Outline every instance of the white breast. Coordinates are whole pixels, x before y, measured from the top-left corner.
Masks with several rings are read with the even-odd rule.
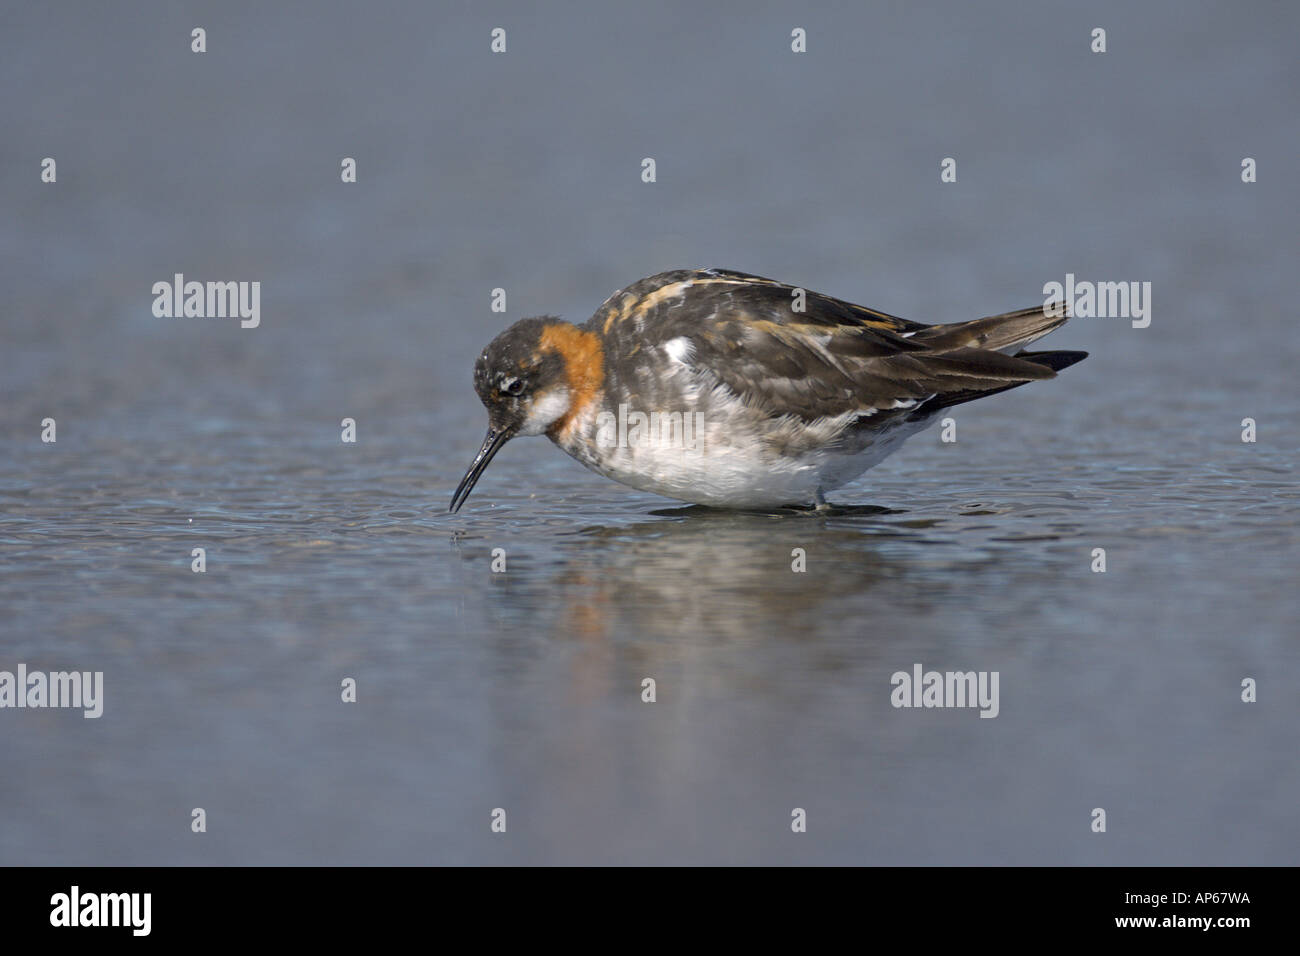
[[[812,504],[819,494],[841,487],[893,453],[909,437],[927,426],[928,421],[888,425],[863,450],[851,455],[838,450],[835,441],[849,422],[864,414],[856,411],[810,423],[797,419],[773,419],[751,409],[729,394],[710,389],[692,392],[686,415],[697,416],[686,421],[661,414],[656,428],[652,413],[636,419],[637,409],[622,406],[588,409],[555,443],[595,472],[632,487],[685,501],[718,507],[761,508]]]

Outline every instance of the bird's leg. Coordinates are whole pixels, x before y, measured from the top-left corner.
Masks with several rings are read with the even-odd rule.
[[[825,511],[830,510],[832,506],[826,501],[822,487],[818,487],[815,492],[815,506],[817,511]]]

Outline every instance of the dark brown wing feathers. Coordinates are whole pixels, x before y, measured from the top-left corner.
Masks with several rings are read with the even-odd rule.
[[[829,297],[764,278],[725,270],[681,270],[644,279],[611,297],[588,324],[605,335],[607,352],[625,354],[650,336],[656,345],[684,337],[691,343],[689,364],[713,375],[744,402],[777,415],[791,415],[810,420],[857,410],[867,415],[911,404],[910,414],[923,414],[1055,375],[1056,371],[1084,358],[1085,352],[1002,353],[1043,336],[1067,321],[1064,316],[1047,315],[1043,306],[951,325],[927,326]]]

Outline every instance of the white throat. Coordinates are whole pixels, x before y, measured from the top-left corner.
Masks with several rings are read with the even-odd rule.
[[[571,404],[570,393],[567,387],[558,385],[535,397],[524,422],[517,434],[523,436],[538,435],[544,433],[568,412]]]

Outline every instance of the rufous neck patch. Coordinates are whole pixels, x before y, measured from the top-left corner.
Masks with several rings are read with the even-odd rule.
[[[595,400],[603,385],[605,375],[603,352],[598,336],[569,323],[556,323],[545,326],[539,339],[539,347],[542,351],[553,350],[559,353],[564,361],[566,378],[571,397],[569,411],[548,429],[549,434],[562,435],[569,429],[580,414]]]

